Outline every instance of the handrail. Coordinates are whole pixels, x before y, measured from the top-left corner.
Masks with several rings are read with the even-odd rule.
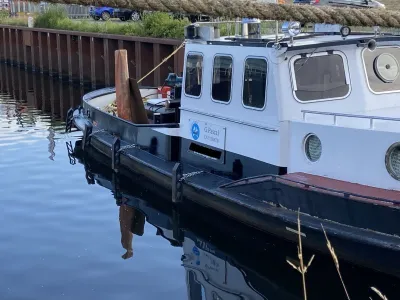
[[[314,111],[306,110],[302,110],[303,117],[303,121],[306,121],[306,114],[313,114],[326,115],[333,116],[334,118],[334,125],[337,125],[337,117],[345,117],[352,118],[369,119],[370,121],[370,129],[373,129],[373,121],[376,120],[383,120],[400,122],[400,118],[396,118],[379,116],[374,116],[362,115],[352,114],[340,113],[328,112]]]

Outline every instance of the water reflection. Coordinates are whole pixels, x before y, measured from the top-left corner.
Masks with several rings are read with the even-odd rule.
[[[81,102],[82,95],[91,89],[87,86],[83,86],[61,81],[57,78],[55,78],[36,73],[31,73],[9,65],[0,64],[0,89],[7,92],[10,99],[16,100],[17,106],[21,113],[26,112],[28,108],[35,108],[43,113],[50,114],[53,119],[65,119],[66,113],[69,108],[78,106]]]
[[[123,198],[119,208],[119,218],[121,234],[121,243],[122,247],[126,250],[126,253],[122,255],[122,259],[130,259],[133,255],[133,236],[135,235],[142,236],[144,232],[145,218],[143,214],[139,210],[135,210],[134,207],[128,205],[128,200],[125,198]]]
[[[125,220],[121,222],[121,242],[127,251],[125,255],[131,257],[133,251],[131,247],[132,237],[137,234],[129,227],[136,213],[141,212],[148,222],[157,228],[157,234],[168,240],[172,246],[182,247],[181,262],[186,274],[187,296],[189,300],[214,299],[303,299],[300,275],[286,263],[286,259],[295,260],[297,251],[296,244],[289,243],[247,227],[217,213],[188,202],[178,209],[169,204],[169,194],[154,188],[153,184],[145,181],[138,175],[125,173],[116,177],[109,167],[110,162],[93,149],[84,155],[81,149],[81,141],[77,141],[74,150],[74,154],[78,161],[85,166],[86,171],[96,184],[110,190],[124,215]],[[370,286],[379,286],[389,298],[396,299],[399,279],[341,262],[341,270],[352,299],[374,299]],[[308,299],[345,299],[345,295],[331,257],[317,253],[316,259],[307,274]],[[308,258],[314,252],[304,249],[305,254]]]

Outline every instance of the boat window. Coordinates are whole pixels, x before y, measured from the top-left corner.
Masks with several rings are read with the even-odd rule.
[[[199,54],[188,54],[186,60],[185,83],[185,94],[189,96],[199,97],[201,93],[202,85],[203,62],[203,56]]]
[[[213,100],[225,102],[229,102],[231,97],[232,72],[232,58],[229,56],[215,56],[214,61],[213,69],[212,90],[212,96]]]
[[[305,101],[327,100],[344,98],[350,93],[350,82],[346,74],[344,62],[344,57],[335,51],[334,53],[329,53],[325,52],[301,57],[300,56],[292,62],[292,72],[295,96],[297,100],[307,102]]]
[[[267,63],[265,59],[259,58],[247,58],[245,62],[245,66],[243,88],[243,105],[250,108],[262,109],[265,105],[265,100],[267,77]]]
[[[364,66],[369,86],[372,91],[376,93],[400,92],[400,75],[399,77],[400,68],[399,64],[400,58],[400,47],[383,47],[381,48],[377,48],[373,51],[366,49],[363,52],[363,56]]]

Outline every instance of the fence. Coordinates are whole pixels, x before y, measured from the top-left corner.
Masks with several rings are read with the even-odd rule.
[[[5,25],[0,25],[0,62],[21,66],[29,70],[46,74],[83,85],[91,85],[92,89],[105,86],[113,86],[115,81],[115,50],[126,49],[128,54],[129,70],[130,76],[134,78],[141,78],[167,57],[181,44],[183,40],[138,37],[78,32],[71,32],[60,30],[16,27]],[[181,73],[183,69],[184,50],[180,49],[177,54],[169,59],[140,83],[145,86],[158,86],[162,84],[172,69],[176,73]]]
[[[6,9],[10,9],[11,13],[21,14],[22,13],[37,13],[44,12],[48,8],[50,4],[45,2],[37,3],[32,3],[28,1],[12,0],[8,2],[3,2],[3,7]],[[69,18],[89,18],[89,7],[80,5],[59,5],[65,8],[65,9],[68,14]]]

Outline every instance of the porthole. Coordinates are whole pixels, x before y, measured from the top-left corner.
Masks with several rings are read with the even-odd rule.
[[[392,145],[387,151],[385,161],[387,170],[391,176],[395,179],[400,181],[400,142]]]
[[[391,83],[395,81],[398,77],[399,75],[399,65],[398,61],[392,54],[388,53],[382,53],[375,59],[374,64],[374,69],[376,74],[383,82],[387,83]]]
[[[321,156],[322,152],[322,145],[320,139],[314,134],[310,134],[308,135],[307,135],[304,141],[304,149],[306,156],[311,162],[315,162],[319,160]]]

